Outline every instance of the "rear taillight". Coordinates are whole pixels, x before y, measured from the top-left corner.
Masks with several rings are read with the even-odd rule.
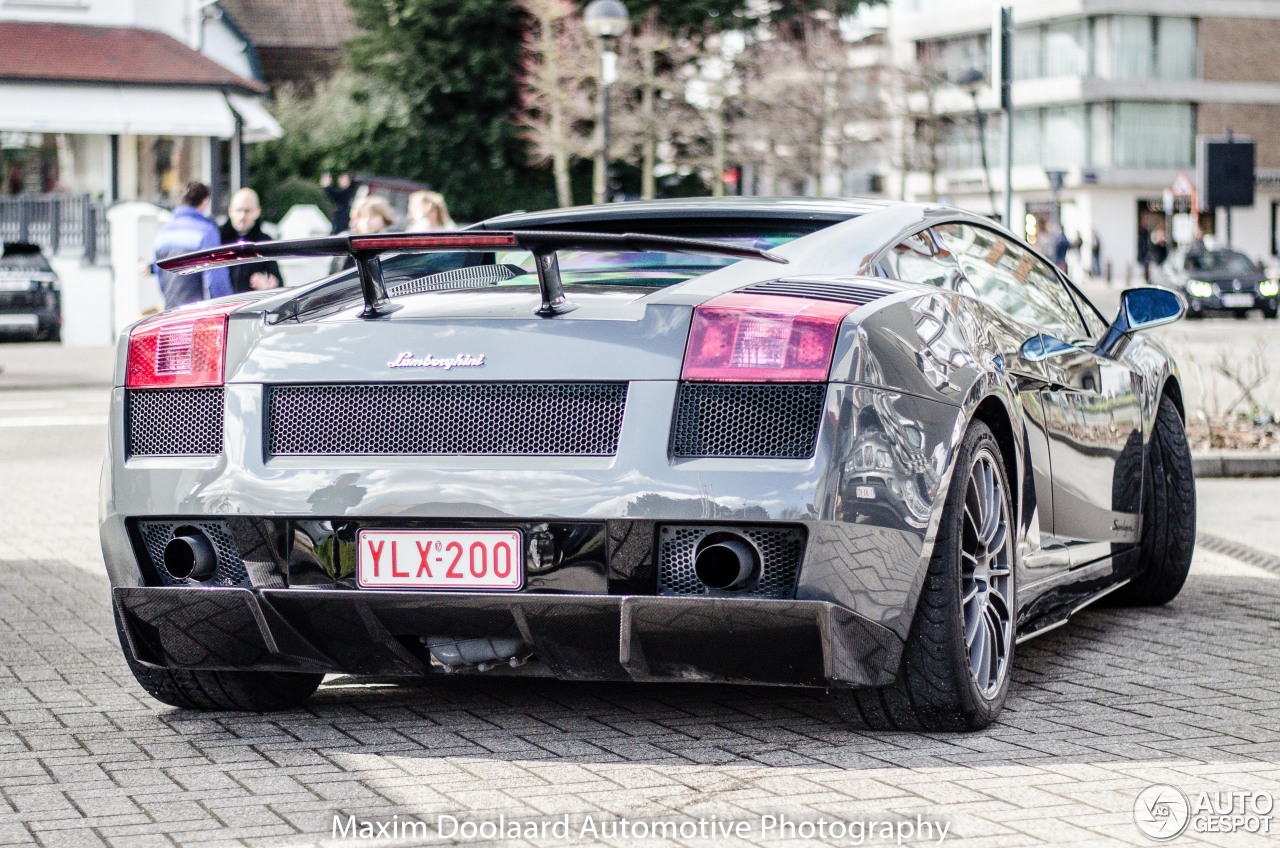
[[[228,314],[244,305],[243,300],[180,310],[161,315],[137,325],[130,334],[127,360],[125,385],[129,388],[191,387],[222,385],[224,378],[224,364]]]
[[[856,306],[851,304],[786,297],[730,293],[713,299],[695,308],[681,379],[688,381],[745,382],[825,382],[831,364],[835,342],[841,322]]]

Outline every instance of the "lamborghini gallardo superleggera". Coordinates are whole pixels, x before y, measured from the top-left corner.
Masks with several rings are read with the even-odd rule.
[[[509,215],[448,233],[358,235],[225,246],[160,262],[176,273],[289,257],[349,256],[352,268],[302,287],[231,296],[139,321],[119,343],[100,528],[124,656],[144,688],[164,703],[195,709],[279,710],[303,703],[330,673],[384,677],[477,674],[625,681],[708,681],[824,688],[846,720],[871,728],[964,730],[987,726],[1006,703],[1018,643],[1059,625],[1089,603],[1162,604],[1180,592],[1194,547],[1194,488],[1178,372],[1169,355],[1141,330],[1177,319],[1185,309],[1179,294],[1155,287],[1124,291],[1120,313],[1109,321],[1037,251],[983,218],[940,206],[867,201],[726,199],[637,203]]]

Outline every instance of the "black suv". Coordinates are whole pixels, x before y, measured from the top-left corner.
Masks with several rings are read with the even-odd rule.
[[[61,300],[58,278],[38,245],[21,242],[5,242],[0,257],[0,335],[8,336],[15,335],[43,340],[60,341],[62,319]]]
[[[1252,309],[1260,309],[1266,318],[1275,319],[1280,305],[1280,281],[1271,278],[1243,253],[1227,249],[1201,249],[1174,255],[1166,265],[1167,285],[1181,291],[1188,302],[1187,318],[1199,318],[1211,311],[1229,311],[1244,319]]]

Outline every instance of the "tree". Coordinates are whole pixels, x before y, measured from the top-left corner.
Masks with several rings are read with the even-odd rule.
[[[408,165],[398,175],[427,182],[445,193],[456,218],[472,220],[501,212],[553,205],[554,197],[546,172],[529,167],[527,145],[514,118],[520,103],[519,83],[526,17],[520,8],[509,0],[348,0],[364,33],[351,43],[348,57],[355,68],[380,80],[404,105],[409,121],[399,137],[387,140]]]
[[[594,72],[595,54],[571,0],[518,0],[529,17],[528,28],[525,35],[521,80],[521,99],[518,123],[530,145],[534,164],[552,164],[557,203],[561,206],[573,205],[570,169],[572,160],[591,155],[589,136],[583,129],[594,120],[591,104],[591,82]]]
[[[841,191],[843,173],[856,161],[870,159],[864,148],[876,143],[885,115],[881,94],[881,67],[855,61],[853,46],[842,35],[838,20],[820,10],[800,20],[787,22],[748,46],[738,63],[744,77],[741,116],[734,131],[736,147],[742,158],[762,164],[768,185],[782,180],[794,191],[821,195]]]
[[[401,102],[372,79],[343,68],[328,79],[306,89],[287,87],[277,92],[272,109],[284,132],[282,138],[252,147],[252,183],[264,200],[272,196],[277,187],[299,179],[314,179],[325,170],[363,170],[381,173],[399,173],[412,166],[399,143],[387,143],[408,131],[408,115]],[[282,210],[269,209],[268,220],[275,220]]]

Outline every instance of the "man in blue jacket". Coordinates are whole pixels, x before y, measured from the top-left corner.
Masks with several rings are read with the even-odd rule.
[[[182,198],[182,204],[174,211],[172,219],[158,230],[154,246],[156,261],[201,249],[220,246],[221,242],[218,225],[208,216],[211,207],[210,188],[199,181],[186,184]],[[232,293],[229,271],[226,267],[211,269],[200,274],[180,275],[156,269],[166,310],[187,304]]]

